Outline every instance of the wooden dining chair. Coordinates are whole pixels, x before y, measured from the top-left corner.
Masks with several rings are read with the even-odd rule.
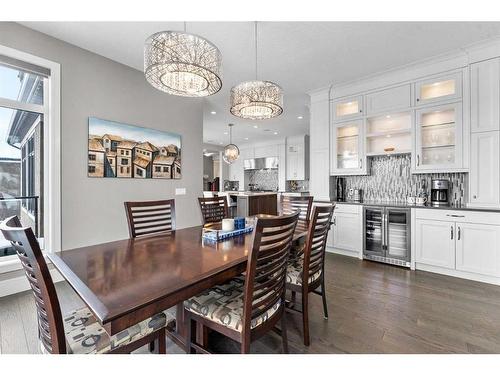
[[[164,313],[157,314],[110,337],[87,307],[82,308],[72,312],[66,316],[62,315],[55,287],[45,260],[35,236],[31,228],[23,228],[18,218],[14,216],[7,219],[0,224],[0,230],[6,239],[10,241],[20,260],[34,296],[38,323],[38,334],[42,353],[63,354],[69,353],[78,354],[119,353],[129,353],[151,342],[158,340],[159,353],[166,353],[165,329],[166,317]]]
[[[335,205],[329,205],[315,206],[309,224],[307,236],[303,254],[299,257],[290,260],[287,269],[286,288],[292,292],[292,301],[295,302],[295,293],[300,293],[302,298],[302,310],[295,309],[295,304],[291,305],[288,310],[295,311],[301,313],[303,322],[304,345],[308,346],[310,342],[308,314],[308,299],[309,293],[314,293],[322,296],[324,312],[324,318],[328,319],[328,313],[325,289],[324,266],[325,252],[327,237],[331,224],[331,220]],[[316,290],[321,286],[321,291]]]
[[[129,232],[131,238],[135,238],[139,236],[156,234],[175,230],[175,202],[174,198],[169,200],[146,201],[128,202],[124,203],[127,217]]]
[[[275,218],[258,218],[253,234],[252,245],[248,258],[245,276],[237,277],[226,283],[212,288],[199,295],[187,300],[184,305],[188,324],[187,345],[188,352],[196,352],[209,353],[208,349],[195,341],[197,324],[204,328],[214,330],[240,343],[241,347],[241,353],[250,353],[250,343],[275,328],[277,321],[281,322],[281,334],[283,346],[283,352],[287,353],[288,349],[285,310],[285,290],[286,272],[289,252],[299,213]]]
[[[213,223],[221,222],[225,218],[229,218],[228,209],[228,204],[226,196],[222,196],[218,197],[198,198],[199,203],[203,221],[203,225]]]
[[[308,222],[310,216],[313,199],[313,196],[282,196],[281,201],[281,213],[284,215],[290,214],[296,211],[300,212],[299,216],[299,220]]]

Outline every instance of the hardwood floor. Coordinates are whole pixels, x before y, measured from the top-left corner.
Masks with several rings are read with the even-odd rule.
[[[287,313],[290,353],[500,353],[500,287],[419,271],[413,271],[372,262],[363,261],[338,255],[327,254],[326,279],[327,296],[330,320],[323,320],[321,298],[310,294],[310,313],[311,347],[302,346],[300,315]],[[0,299],[0,353],[37,353],[38,347],[35,309],[31,291]],[[272,333],[254,343],[251,348],[253,353],[281,353],[281,338]],[[67,312],[83,304],[66,283],[58,283],[57,288],[63,311]],[[213,350],[219,352],[239,352],[238,344],[212,333],[209,338]],[[173,343],[168,341],[167,350],[170,354],[183,352]],[[137,352],[147,353],[145,346]]]

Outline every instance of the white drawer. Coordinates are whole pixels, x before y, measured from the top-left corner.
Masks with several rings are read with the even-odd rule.
[[[494,212],[475,211],[463,210],[426,209],[415,209],[415,217],[418,219],[424,219],[446,221],[454,222],[473,223],[483,224],[500,225],[500,213]]]
[[[355,213],[357,214],[361,212],[362,205],[348,204],[340,203],[336,203],[335,210],[333,211],[340,213]]]

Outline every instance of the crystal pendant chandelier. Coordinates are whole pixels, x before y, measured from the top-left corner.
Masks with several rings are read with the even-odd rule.
[[[262,81],[257,79],[258,73],[257,66],[257,23],[256,21],[254,26],[255,34],[255,80],[243,82],[235,86],[231,90],[230,100],[231,104],[230,112],[235,116],[246,119],[258,120],[269,119],[283,114],[283,89],[278,85],[270,81]]]
[[[238,147],[234,144],[232,142],[232,128],[235,124],[228,124],[229,127],[230,143],[224,147],[223,159],[226,163],[231,164],[236,161],[239,157],[240,152],[239,151]]]
[[[169,94],[190,97],[202,97],[212,95],[218,92],[222,88],[221,71],[222,57],[218,48],[207,40],[199,36],[186,33],[186,23],[184,23],[184,32],[172,31],[164,31],[153,34],[146,41],[144,51],[144,68],[146,80],[154,87]]]

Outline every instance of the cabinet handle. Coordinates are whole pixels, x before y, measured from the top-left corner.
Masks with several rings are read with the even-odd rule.
[[[419,166],[420,162],[420,157],[417,153],[417,166]]]
[[[477,196],[475,195],[473,195],[473,199],[477,199]]]
[[[361,108],[359,111],[361,114],[363,112]]]
[[[455,227],[451,226],[451,240],[453,240],[454,236],[454,228]]]
[[[463,218],[466,216],[464,215],[448,214],[445,215],[449,217],[459,218]]]
[[[458,231],[457,240],[460,240],[461,238],[461,229],[459,225],[458,227]]]
[[[334,215],[333,220],[333,225],[336,225],[336,218]]]
[[[362,159],[362,158],[360,158],[360,169],[362,169],[362,164],[363,166]]]

